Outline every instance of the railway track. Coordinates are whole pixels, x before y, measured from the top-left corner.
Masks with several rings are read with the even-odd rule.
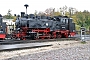
[[[38,42],[40,42],[38,43],[43,42],[55,41],[59,41],[70,40],[80,40],[78,38],[74,37],[70,38],[64,38],[52,39],[45,39],[33,40],[0,40],[0,45],[13,44],[14,44],[27,43],[33,43]]]
[[[18,49],[29,48],[38,47],[51,46],[51,44],[45,44],[44,42],[56,41],[60,41],[71,40],[78,40],[78,38],[61,38],[59,39],[48,39],[40,40],[42,39],[38,40],[6,40],[0,41],[0,51],[9,50]]]
[[[9,45],[11,44],[4,45],[0,45],[0,51],[4,51],[13,50],[23,49],[28,48],[33,48],[40,47],[51,46],[51,44],[39,43],[24,43],[20,44],[13,44]]]

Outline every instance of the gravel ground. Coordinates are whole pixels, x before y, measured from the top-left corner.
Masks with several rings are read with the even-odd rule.
[[[0,58],[3,57],[5,58],[2,59],[0,60],[90,60],[90,41],[87,42],[89,43],[83,44],[79,43],[81,42],[75,41],[70,41],[72,42],[68,41],[63,41],[65,42],[61,41],[63,42],[55,42],[51,43],[54,44],[54,45],[50,47],[46,47],[40,48],[30,49],[18,51],[19,50],[16,51],[0,52]],[[11,57],[6,58],[4,57],[10,56],[8,54],[10,53],[8,52],[10,52],[11,55],[16,55]],[[4,54],[4,55],[1,54],[5,53]],[[6,53],[7,55],[5,55]]]

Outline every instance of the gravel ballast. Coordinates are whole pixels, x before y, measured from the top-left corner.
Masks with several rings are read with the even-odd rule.
[[[23,53],[22,54],[20,53],[20,54],[18,54],[18,56],[15,56],[10,58],[2,59],[2,60],[90,60],[90,40],[89,43],[86,43],[86,44],[81,44],[80,42],[79,44],[77,43],[77,44],[75,43],[74,45],[73,43],[66,44],[66,43],[64,44],[66,47],[64,48],[64,46],[62,46],[63,48],[59,48],[60,44],[57,43],[58,44],[57,46],[56,45],[52,47],[52,49],[50,49],[48,48],[48,50],[45,51],[42,51],[42,52],[38,52],[39,50],[37,50],[37,52],[33,53],[28,52],[27,54],[24,54]],[[56,48],[54,48],[56,46]],[[71,45],[68,45],[71,44]],[[76,44],[76,45],[75,44]],[[73,46],[72,45],[73,45]],[[75,45],[75,46],[74,46]],[[58,47],[57,47],[58,46]],[[68,46],[69,46],[69,47]],[[71,46],[71,47],[70,46]],[[42,49],[43,50],[43,49]],[[24,53],[25,53],[25,52]]]

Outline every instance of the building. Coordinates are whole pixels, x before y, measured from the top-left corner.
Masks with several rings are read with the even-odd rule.
[[[7,28],[7,32],[9,35],[12,31],[12,29],[15,29],[15,22],[13,22],[13,19],[3,19],[3,22],[6,22]]]

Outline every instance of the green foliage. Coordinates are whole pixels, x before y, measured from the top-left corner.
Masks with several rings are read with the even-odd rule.
[[[54,12],[54,16],[59,16],[60,14],[60,12],[58,11],[56,12]]]
[[[74,15],[76,15],[76,21],[77,25],[86,27],[87,29],[90,25],[90,13],[88,11],[84,10],[83,12],[78,12]]]
[[[79,25],[75,25],[76,27],[76,31],[80,30],[80,26]]]
[[[4,18],[9,19],[14,19],[14,16],[12,16],[11,11],[9,8],[7,15],[4,16]]]
[[[14,19],[14,16],[10,15],[5,15],[5,18],[8,19]]]
[[[85,44],[86,44],[86,41],[83,41],[80,43]]]
[[[14,16],[13,22],[17,21],[16,20],[16,17]]]

